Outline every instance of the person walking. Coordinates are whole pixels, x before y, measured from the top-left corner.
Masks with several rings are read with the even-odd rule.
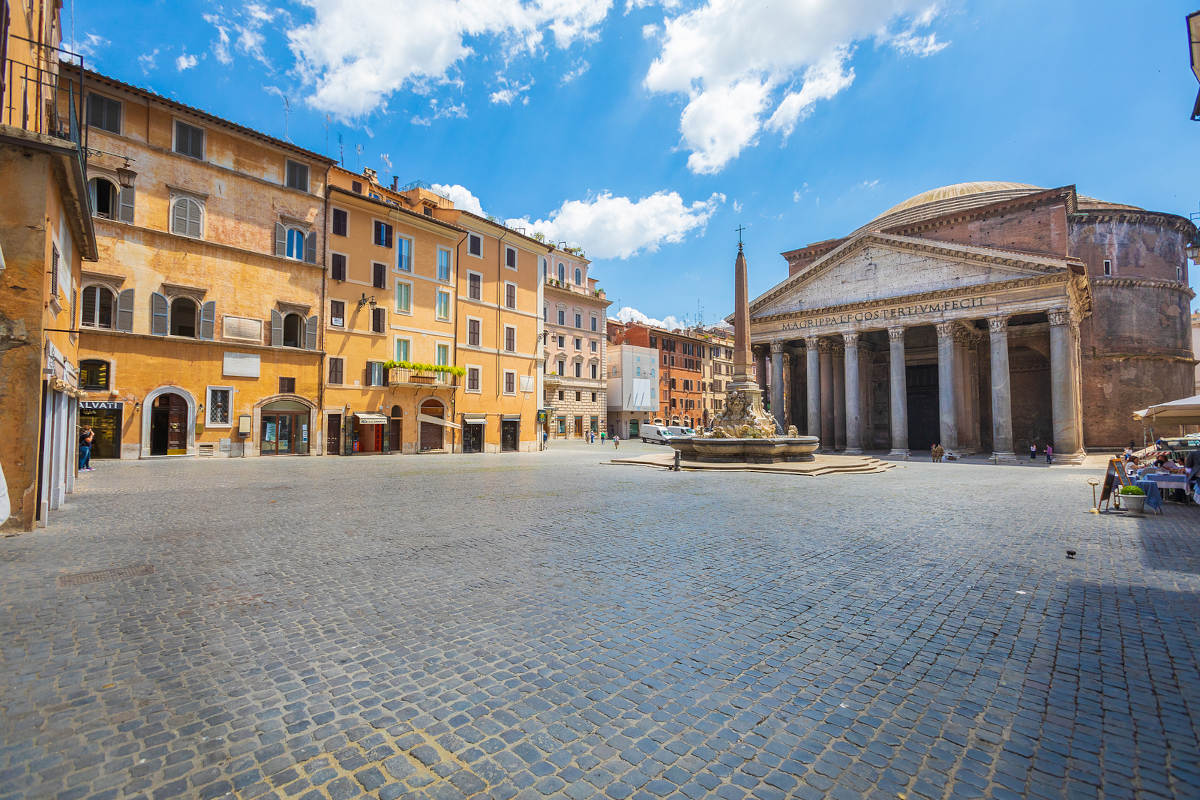
[[[79,441],[79,471],[93,471],[90,465],[92,446],[94,439],[94,433],[91,426],[84,426]]]
[[[1052,443],[1047,443],[1045,450],[1045,456],[1047,465],[1052,464],[1053,452]]]
[[[619,449],[620,438],[618,434],[614,433],[612,437],[612,441],[614,445],[614,449]]]
[[[1036,461],[1037,453],[1037,447],[1035,441],[1031,441],[1029,449],[1030,455],[1030,461],[1032,462]]]

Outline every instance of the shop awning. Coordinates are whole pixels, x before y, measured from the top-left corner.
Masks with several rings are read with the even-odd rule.
[[[485,425],[487,421],[486,416],[482,415],[464,415],[463,420],[464,424]]]
[[[461,429],[460,425],[443,419],[438,417],[434,417],[423,414],[418,414],[417,419],[421,422],[425,422],[455,429]]]
[[[1183,425],[1200,424],[1200,395],[1194,396],[1152,406],[1142,410],[1133,412],[1135,419],[1150,420],[1157,423],[1164,422]]]
[[[388,423],[388,417],[382,414],[376,413],[361,412],[353,414],[360,424],[373,425],[382,425]]]

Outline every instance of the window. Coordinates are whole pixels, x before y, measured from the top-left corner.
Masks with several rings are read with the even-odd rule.
[[[438,290],[436,297],[436,317],[441,320],[449,320],[450,316],[450,296],[448,292]]]
[[[582,285],[582,270],[576,266],[574,273],[574,281],[576,285]]]
[[[558,262],[557,271],[558,279],[560,283],[566,283],[566,271],[565,266],[562,262]]]
[[[286,160],[286,187],[296,189],[307,193],[309,189],[309,168],[307,165],[290,160]]]
[[[584,430],[583,419],[582,415],[576,415],[574,418],[574,431],[577,436],[582,436]]]
[[[575,395],[575,401],[577,402],[581,401],[581,392],[576,390]]]
[[[518,264],[517,251],[514,247],[506,247],[505,256],[505,267],[512,269],[517,269]]]
[[[80,326],[111,329],[113,325],[114,295],[107,287],[89,286],[82,291],[82,310],[80,322]]]
[[[505,326],[504,349],[508,352],[516,352],[516,329],[512,326]]]
[[[574,376],[577,378],[581,377],[582,373],[582,365],[579,361],[574,364]]]
[[[340,253],[333,253],[331,256],[331,276],[334,281],[346,281],[347,259],[345,255]]]
[[[557,344],[559,348],[565,348],[565,336],[561,335],[557,335]]]
[[[598,317],[595,315],[591,315],[591,330],[594,332],[598,332]]]
[[[231,423],[231,412],[230,414],[232,387],[208,387],[206,404],[207,414],[207,426],[229,427]]]
[[[88,95],[87,106],[87,125],[121,135],[122,107],[120,102],[104,96],[93,93]]]
[[[1109,277],[1112,273],[1111,264],[1111,260],[1105,259],[1103,262],[1103,274]]]
[[[548,263],[544,256],[540,258],[541,268],[542,274],[544,279],[548,277]]]
[[[654,349],[657,345],[657,337],[652,334],[649,338],[649,347]]]
[[[590,366],[590,375],[591,379],[598,379],[598,365],[593,362]]]
[[[591,399],[592,403],[597,401],[597,393],[592,391],[591,395]]]
[[[411,313],[411,303],[412,287],[410,283],[400,280],[396,280],[395,305],[396,312],[406,314]]]
[[[582,314],[577,312],[576,312],[574,316],[574,321],[575,325],[574,326],[578,329],[582,328]]]
[[[109,388],[109,363],[102,360],[83,360],[80,364],[79,383],[84,390],[103,390]]]
[[[557,316],[557,323],[560,325],[565,325],[565,311],[562,309],[558,309]]]
[[[437,251],[437,279],[442,282],[450,282],[452,269],[451,251],[447,249],[439,247]]]
[[[102,178],[93,178],[87,182],[93,215],[108,219],[114,219],[118,216],[119,198],[118,189],[109,181]]]
[[[411,261],[412,255],[412,240],[400,236],[396,237],[397,253],[397,270],[408,272],[412,272],[412,265]]]
[[[395,342],[395,360],[406,362],[410,361],[411,343],[410,339],[397,338]]]
[[[372,266],[372,286],[375,288],[384,288],[386,284],[386,265],[375,261]]]
[[[436,349],[436,364],[444,366],[449,365],[449,344],[437,344]]]
[[[566,376],[565,364],[565,360],[559,360],[557,363],[557,374],[561,376]]]
[[[468,284],[467,291],[468,299],[475,300],[481,300],[481,286],[482,276],[478,273],[468,272]]]
[[[480,367],[467,367],[466,376],[466,391],[471,392],[480,392]]]
[[[333,384],[342,384],[344,379],[344,362],[343,358],[337,357],[330,357],[329,364],[328,383]]]
[[[1183,266],[1176,266],[1176,278],[1177,282],[1183,282]]]
[[[468,253],[473,256],[480,257],[482,256],[482,241],[481,237],[475,234],[468,234]]]
[[[204,159],[204,129],[176,120],[174,128],[175,136],[174,151],[183,155],[202,160]]]
[[[582,339],[578,337],[574,337],[574,348],[577,352],[582,349]]]
[[[295,394],[295,377],[280,377],[278,380],[278,393],[283,394]]]
[[[598,352],[598,342],[594,340],[590,340],[590,349],[592,353]]]
[[[384,333],[386,328],[386,308],[373,308],[371,314],[372,322],[371,329],[373,333]]]
[[[393,244],[393,236],[392,225],[376,220],[374,223],[374,245],[391,248]]]
[[[557,399],[561,402],[564,398],[564,394],[563,390],[559,390],[558,392]]]
[[[340,300],[331,300],[330,305],[330,324],[334,327],[344,327],[345,311],[345,302]]]
[[[509,283],[505,283],[505,307],[509,309],[516,309],[516,304],[517,288],[515,284]]]
[[[332,222],[332,233],[335,235],[344,236],[348,236],[348,212],[342,209],[333,209]]]
[[[293,260],[304,261],[306,254],[306,231],[299,228],[291,227],[286,229],[286,243],[285,256]]]
[[[566,435],[566,418],[560,415],[557,419],[557,435]]]
[[[362,194],[362,183],[359,181],[352,181],[351,186],[351,190],[355,193]]]
[[[480,346],[481,328],[481,320],[468,317],[467,324],[467,342],[468,346],[476,347]]]
[[[504,370],[504,385],[503,392],[510,395],[516,393],[516,376],[514,371],[508,370]]]
[[[371,361],[367,361],[365,365],[364,378],[366,386],[382,386],[386,385],[383,362]]]
[[[172,204],[171,223],[171,232],[180,235],[196,238],[200,238],[202,234],[202,223],[203,207],[198,200],[188,197],[177,197]]]
[[[176,298],[170,303],[169,324],[169,335],[196,338],[197,334],[197,322],[196,303],[188,298]]]
[[[544,304],[543,313],[543,321],[548,321],[548,306]]]
[[[299,314],[293,313],[289,313],[283,316],[283,346],[299,348],[303,346],[304,331],[304,320]]]

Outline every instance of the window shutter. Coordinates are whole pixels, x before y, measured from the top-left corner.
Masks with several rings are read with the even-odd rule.
[[[310,231],[305,238],[305,260],[307,263],[316,264],[316,231]]]
[[[119,210],[118,217],[120,221],[131,223],[134,221],[134,211],[135,191],[135,187],[121,187],[119,197]]]
[[[164,295],[154,292],[151,296],[151,334],[158,336],[166,336],[168,332],[168,304]]]
[[[134,290],[133,288],[121,291],[118,296],[117,312],[115,329],[119,331],[132,332],[133,328]]]
[[[275,239],[274,254],[277,256],[283,256],[286,254],[287,242],[287,229],[280,223],[275,223]]]
[[[187,200],[180,198],[175,201],[172,207],[172,212],[171,231],[176,234],[187,235],[187,223],[188,219],[187,208]]]
[[[311,350],[317,350],[318,317],[315,314],[306,320],[305,329],[305,348]]]
[[[199,339],[210,340],[214,339],[215,317],[215,301],[209,301],[201,304]]]
[[[195,201],[189,201],[186,205],[189,211],[187,235],[198,238],[201,236],[201,220],[202,214],[201,205]]]
[[[368,361],[365,366],[364,375],[364,386],[371,386],[372,372],[372,365],[370,361]]]
[[[277,347],[282,346],[283,342],[283,315],[278,311],[272,308],[271,313],[271,336],[270,345]]]

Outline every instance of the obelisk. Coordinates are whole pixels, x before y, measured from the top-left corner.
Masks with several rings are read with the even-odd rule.
[[[750,373],[751,353],[749,322],[747,265],[743,250],[743,243],[739,241],[735,267],[734,358],[734,379],[733,388],[758,388]]]

